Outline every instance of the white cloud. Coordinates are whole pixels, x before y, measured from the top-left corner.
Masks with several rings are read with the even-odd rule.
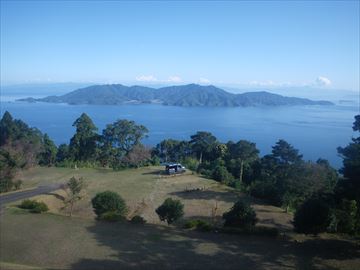
[[[253,86],[277,86],[281,84],[277,83],[273,82],[275,81],[268,80],[266,81],[251,81],[249,84]]]
[[[155,82],[159,80],[154,76],[152,75],[143,75],[136,77],[137,82],[138,81],[145,82]]]
[[[203,77],[199,78],[199,83],[208,84],[210,83],[210,80],[206,78],[201,78]]]
[[[167,80],[167,82],[173,82],[177,83],[182,82],[182,79],[178,76],[170,76]]]
[[[332,84],[331,80],[325,77],[321,76],[319,76],[316,80],[316,85],[321,86],[330,86]]]

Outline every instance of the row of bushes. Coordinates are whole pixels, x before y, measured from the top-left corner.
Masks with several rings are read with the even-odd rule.
[[[216,228],[211,224],[203,220],[189,220],[184,224],[184,228],[189,229],[194,229],[200,231],[208,231],[217,230],[228,233],[265,235],[276,236],[278,232],[276,228],[260,227],[255,227],[257,220],[255,211],[250,205],[239,199],[229,211],[223,214],[224,224],[224,228]],[[105,192],[99,193],[92,199],[92,204],[95,212],[99,220],[114,221],[124,220],[127,213],[127,208],[124,200],[116,192],[106,191]],[[184,206],[179,200],[175,200],[171,198],[168,198],[155,210],[161,221],[165,221],[170,225],[185,215],[183,210]],[[144,224],[146,221],[140,216],[134,216],[131,220],[132,223]]]

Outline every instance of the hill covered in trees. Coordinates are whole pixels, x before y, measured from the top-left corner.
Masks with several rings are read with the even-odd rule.
[[[211,85],[209,86],[204,86],[193,84],[165,87],[156,89],[142,86],[126,86],[119,84],[114,84],[110,85],[94,85],[76,90],[61,96],[50,96],[38,99],[30,98],[22,99],[21,101],[35,102],[64,103],[75,105],[81,104],[102,105],[142,104],[143,103],[158,104],[189,107],[196,106],[223,107],[253,106],[262,105],[270,106],[293,105],[333,105],[328,101],[315,101],[303,98],[287,97],[267,92],[249,92],[241,94],[233,94]]]

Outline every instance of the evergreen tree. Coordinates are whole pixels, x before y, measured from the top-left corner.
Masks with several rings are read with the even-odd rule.
[[[257,149],[255,144],[245,140],[241,140],[235,144],[233,144],[229,143],[229,154],[231,159],[230,164],[235,163],[239,169],[239,180],[241,184],[243,180],[244,166],[248,165],[258,159],[259,150]]]
[[[193,135],[191,137],[190,144],[194,153],[196,154],[199,159],[200,164],[203,160],[203,155],[211,150],[211,146],[217,141],[216,137],[214,136],[209,132],[200,131]]]
[[[98,134],[96,133],[97,129],[90,117],[84,113],[72,124],[76,127],[76,132],[70,141],[69,150],[70,154],[75,161],[90,161],[96,159],[96,151],[98,138]]]
[[[43,149],[41,153],[40,154],[40,158],[39,162],[41,166],[42,165],[50,166],[54,164],[56,160],[57,151],[57,147],[47,134],[45,133],[43,137]]]

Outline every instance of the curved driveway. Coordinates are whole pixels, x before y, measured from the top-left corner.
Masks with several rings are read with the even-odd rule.
[[[45,194],[56,190],[60,188],[62,184],[56,183],[57,184],[39,186],[34,189],[22,191],[14,192],[15,193],[5,194],[0,196],[0,208],[3,208],[6,204],[20,200],[35,196],[42,194]]]

